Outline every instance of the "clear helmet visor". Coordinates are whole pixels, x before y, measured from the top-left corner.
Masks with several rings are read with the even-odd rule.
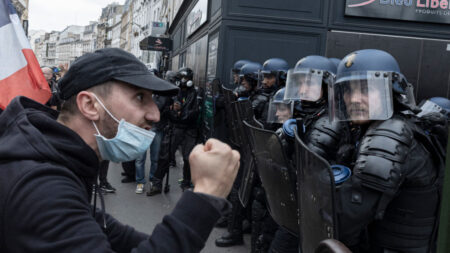
[[[441,107],[432,101],[427,100],[420,105],[421,112],[418,113],[417,116],[420,117],[430,113],[441,113],[445,114],[445,110]]]
[[[323,95],[322,88],[323,72],[321,71],[306,69],[302,70],[298,70],[290,69],[287,76],[286,88],[285,99],[291,101],[301,101],[301,100],[314,102],[320,99]]]
[[[291,102],[286,101],[282,102],[278,101],[275,101],[272,99],[269,104],[268,112],[267,117],[267,123],[277,123],[282,124],[287,120],[292,118],[293,114],[293,103]]]
[[[366,72],[353,72],[344,76],[338,76],[335,84],[329,86],[329,109],[331,121],[352,121],[356,123],[363,123],[370,120],[387,120],[393,115],[393,99],[390,73],[375,71],[368,71]]]

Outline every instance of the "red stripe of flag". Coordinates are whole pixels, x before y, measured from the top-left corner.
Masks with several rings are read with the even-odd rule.
[[[51,91],[47,82],[44,77],[37,60],[32,50],[30,49],[22,49],[22,52],[28,63],[27,65],[10,76],[4,79],[0,80],[0,108],[4,109],[15,96],[25,96],[44,104],[51,98]]]

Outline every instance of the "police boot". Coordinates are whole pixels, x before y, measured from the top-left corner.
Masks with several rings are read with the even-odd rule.
[[[223,236],[217,239],[216,240],[215,242],[216,246],[221,247],[228,247],[236,245],[242,245],[244,242],[242,233],[239,231],[233,231],[230,233],[231,232],[226,232]]]

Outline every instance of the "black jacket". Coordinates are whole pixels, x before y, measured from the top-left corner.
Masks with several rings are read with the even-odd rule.
[[[173,101],[171,97],[158,95],[153,95],[154,102],[156,103],[160,112],[160,121],[156,123],[153,125],[153,129],[159,130],[163,130],[165,126],[169,124],[170,111],[170,107],[173,103]]]
[[[170,118],[176,128],[197,128],[197,122],[199,111],[197,100],[197,92],[194,87],[184,88],[180,89],[179,93],[176,99],[181,105],[181,111],[179,115],[177,111],[171,111]]]
[[[272,87],[268,88],[262,88],[255,91],[249,98],[252,104],[254,111],[255,118],[263,122],[265,122],[267,119],[268,103],[270,99],[276,91],[275,87]]]
[[[102,229],[103,222],[99,213],[95,219],[90,203],[92,187],[98,168],[98,159],[94,151],[72,130],[55,121],[56,112],[25,97],[19,97],[14,99],[0,117],[0,253],[15,252],[143,252],[200,252],[214,224],[221,214],[208,196],[189,192],[185,192],[170,215],[165,216],[162,222],[156,226],[151,236],[136,231],[131,227],[122,224],[110,216],[106,214],[106,229]]]
[[[417,253],[434,252],[429,249],[435,244],[434,231],[438,223],[437,217],[439,206],[441,180],[440,175],[443,170],[443,164],[437,157],[424,132],[402,115],[394,114],[393,118],[383,121],[375,121],[370,124],[363,137],[359,139],[357,153],[351,178],[342,184],[337,195],[338,199],[337,203],[339,239],[355,253],[362,252],[379,253],[389,249],[394,252]]]

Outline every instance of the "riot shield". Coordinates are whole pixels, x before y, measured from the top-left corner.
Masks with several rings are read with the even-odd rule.
[[[254,177],[254,172],[255,164],[254,157],[252,153],[252,148],[251,143],[249,138],[248,129],[244,126],[244,122],[247,122],[255,126],[259,126],[258,122],[254,119],[254,115],[252,105],[251,107],[251,103],[248,99],[246,100],[241,100],[236,102],[235,105],[238,112],[238,120],[237,129],[240,133],[241,138],[239,142],[240,147],[242,175],[242,179],[240,183],[238,196],[241,202],[244,207],[246,207],[248,203],[251,196]]]
[[[238,122],[239,122],[237,109],[236,108],[236,98],[232,90],[228,89],[224,86],[222,86],[224,98],[225,100],[225,108],[229,126],[228,128],[230,140],[231,144],[236,147],[240,147],[239,143],[241,139],[240,133],[238,130]]]
[[[297,163],[296,161],[298,184],[298,205],[300,212],[299,224],[300,236],[300,242],[301,252],[314,252],[314,250],[319,244],[323,240],[331,238],[337,238],[335,202],[335,186],[333,173],[327,161],[309,149],[296,133],[295,144]]]
[[[253,146],[253,150],[256,162],[256,167],[263,187],[265,191],[268,204],[269,211],[274,220],[290,232],[297,235],[298,233],[298,208],[296,192],[296,184],[294,168],[290,164],[285,154],[279,137],[273,132],[249,125],[245,121]]]

